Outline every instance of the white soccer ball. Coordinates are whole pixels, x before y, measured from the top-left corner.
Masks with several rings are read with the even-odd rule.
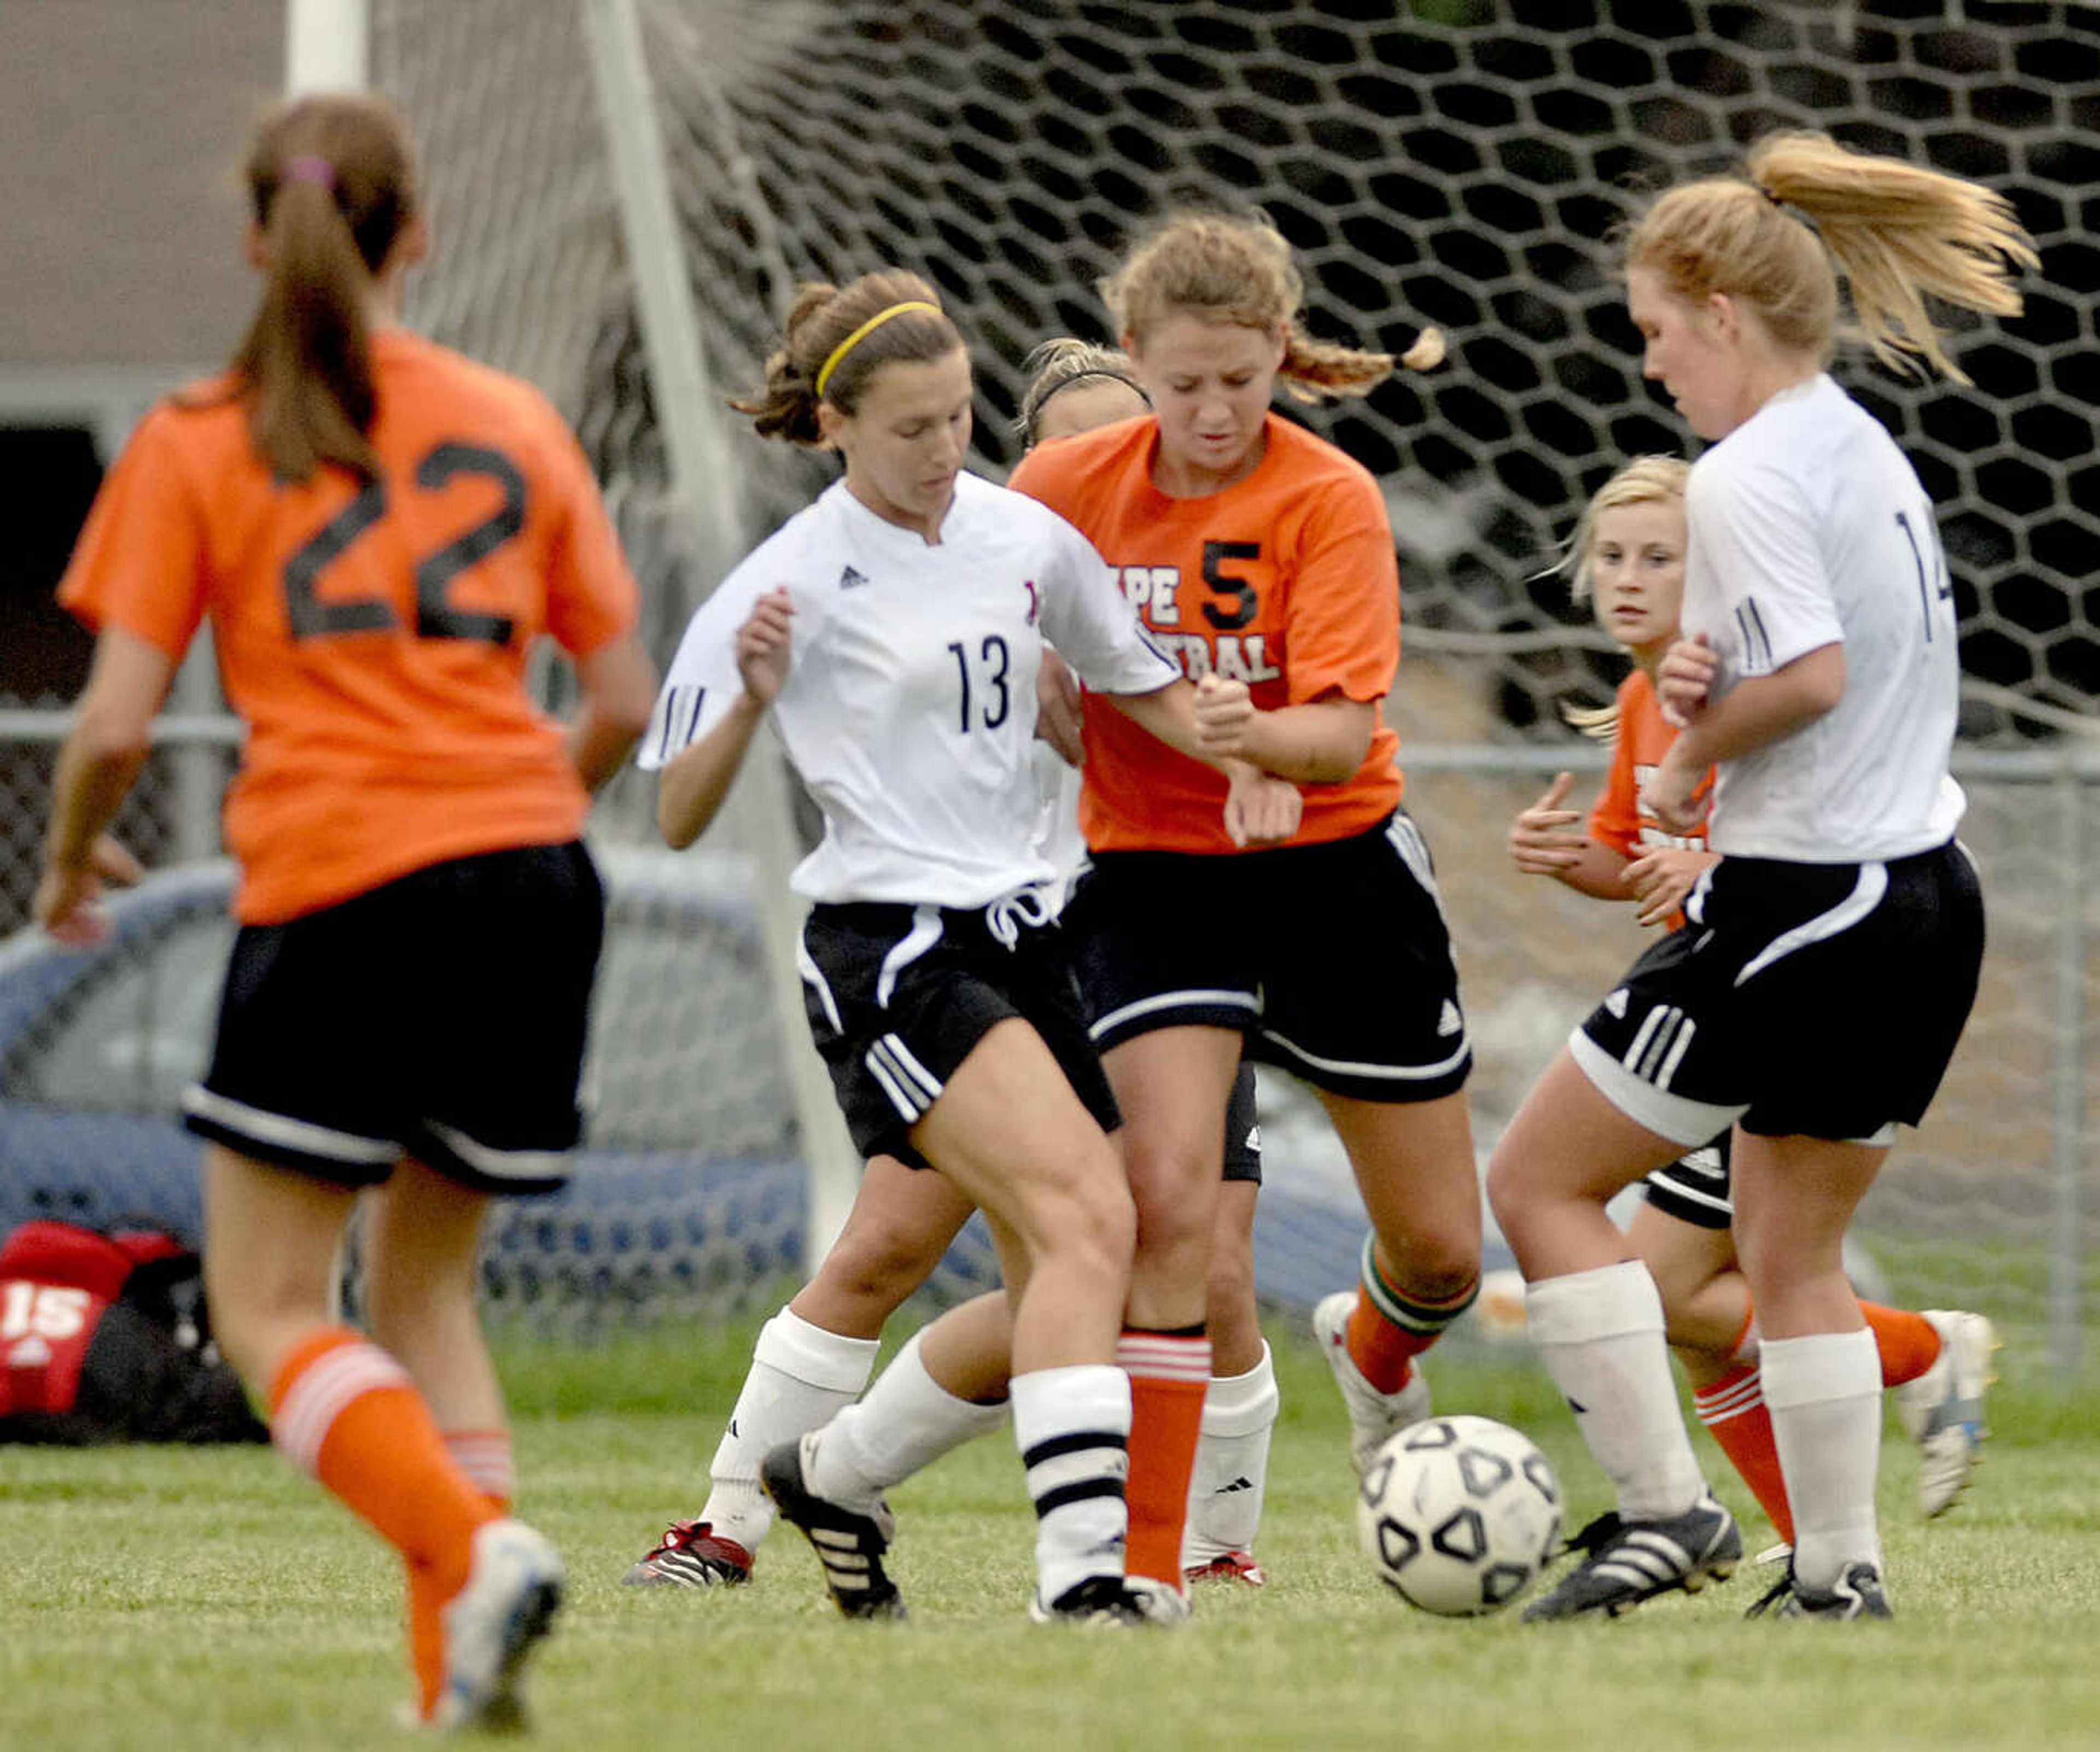
[[[1521,1432],[1484,1417],[1462,1415],[1435,1418],[1399,1432],[1380,1449],[1361,1481],[1357,1502],[1360,1543],[1381,1579],[1412,1604],[1441,1616],[1490,1614],[1508,1605],[1530,1587],[1555,1553],[1560,1534],[1562,1498],[1556,1476],[1543,1454]]]

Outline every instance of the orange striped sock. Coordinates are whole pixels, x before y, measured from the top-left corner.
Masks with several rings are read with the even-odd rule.
[[[517,1492],[511,1436],[505,1428],[448,1430],[443,1432],[443,1445],[457,1467],[499,1515],[509,1514]]]
[[[496,1514],[451,1459],[425,1401],[395,1359],[349,1328],[331,1326],[311,1335],[292,1350],[271,1384],[268,1397],[272,1442],[300,1470],[314,1477],[399,1551],[408,1569],[410,1642],[421,1707],[426,1716],[441,1684],[443,1652],[438,1611],[463,1585],[470,1564],[472,1535]]]
[[[1125,1330],[1118,1343],[1116,1361],[1130,1375],[1132,1413],[1127,1484],[1128,1531],[1125,1559],[1126,1573],[1161,1580],[1178,1589],[1184,1587],[1180,1560],[1189,1489],[1211,1372],[1211,1345],[1202,1326],[1169,1332]]]
[[[1395,1393],[1408,1385],[1414,1358],[1427,1351],[1472,1304],[1480,1291],[1477,1277],[1456,1295],[1434,1304],[1401,1291],[1378,1270],[1368,1242],[1363,1254],[1357,1300],[1346,1328],[1347,1351],[1366,1380],[1381,1393]]]
[[[1939,1333],[1921,1313],[1885,1307],[1862,1300],[1860,1304],[1862,1313],[1875,1337],[1884,1388],[1902,1385],[1922,1375],[1937,1361],[1942,1343]]]
[[[1696,1414],[1787,1543],[1794,1541],[1793,1522],[1769,1412],[1762,1397],[1760,1370],[1754,1365],[1741,1365],[1692,1394]]]

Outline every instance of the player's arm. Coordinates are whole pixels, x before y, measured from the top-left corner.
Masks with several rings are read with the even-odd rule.
[[[660,831],[668,845],[682,850],[693,843],[711,824],[735,781],[765,713],[784,686],[792,660],[792,624],[795,611],[785,589],[774,589],[759,595],[735,637],[735,654],[742,688],[716,724],[663,766],[660,774],[657,817]]]
[[[1798,733],[1833,710],[1843,695],[1847,670],[1842,643],[1833,642],[1805,652],[1767,674],[1743,678],[1718,699],[1704,699],[1670,747],[1644,792],[1649,808],[1667,832],[1689,832],[1704,818],[1711,797],[1694,797],[1710,768],[1721,762],[1740,757]]]
[[[1206,755],[1237,757],[1295,783],[1339,783],[1352,777],[1362,766],[1378,727],[1379,703],[1351,699],[1335,691],[1312,701],[1257,711],[1244,684],[1207,675],[1198,686],[1197,712]]]
[[[94,911],[106,877],[121,880],[137,867],[105,835],[151,751],[151,722],[166,697],[177,667],[175,660],[152,643],[117,626],[109,625],[99,635],[90,674],[70,731],[60,752],[54,776],[52,810],[43,850],[44,868],[32,907],[37,921],[66,941],[91,942],[101,929]]]
[[[636,634],[619,636],[576,664],[581,704],[568,729],[567,753],[587,789],[595,792],[618,770],[650,721],[657,686],[655,669]]]
[[[1294,783],[1236,757],[1215,754],[1205,747],[1197,708],[1198,690],[1178,677],[1162,687],[1141,694],[1103,693],[1100,697],[1169,747],[1225,774],[1229,784],[1224,817],[1229,833],[1238,845],[1253,845],[1281,843],[1295,834],[1301,818],[1303,801]]]

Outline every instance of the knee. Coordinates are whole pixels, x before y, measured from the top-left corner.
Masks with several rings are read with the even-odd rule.
[[[1086,1258],[1096,1267],[1127,1279],[1137,1242],[1138,1224],[1136,1204],[1111,1150],[1092,1171],[1074,1177],[1056,1214],[1050,1217],[1046,1240],[1051,1248]]]
[[[1514,1158],[1498,1150],[1492,1156],[1483,1182],[1489,1205],[1498,1225],[1507,1233],[1511,1223],[1521,1221],[1528,1205],[1523,1175]]]
[[[831,1295],[871,1310],[879,1310],[879,1318],[894,1312],[928,1278],[939,1262],[942,1249],[929,1243],[920,1235],[891,1230],[855,1229],[850,1226],[840,1237],[820,1266],[819,1275]]]

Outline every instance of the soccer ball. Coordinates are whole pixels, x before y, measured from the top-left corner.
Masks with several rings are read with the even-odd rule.
[[[1531,1585],[1555,1553],[1561,1523],[1562,1494],[1550,1463],[1529,1438],[1514,1428],[1482,1417],[1462,1415],[1435,1418],[1399,1432],[1380,1449],[1362,1480],[1357,1504],[1360,1543],[1381,1579],[1413,1605],[1440,1615],[1466,1616],[1492,1613],[1510,1604]]]

